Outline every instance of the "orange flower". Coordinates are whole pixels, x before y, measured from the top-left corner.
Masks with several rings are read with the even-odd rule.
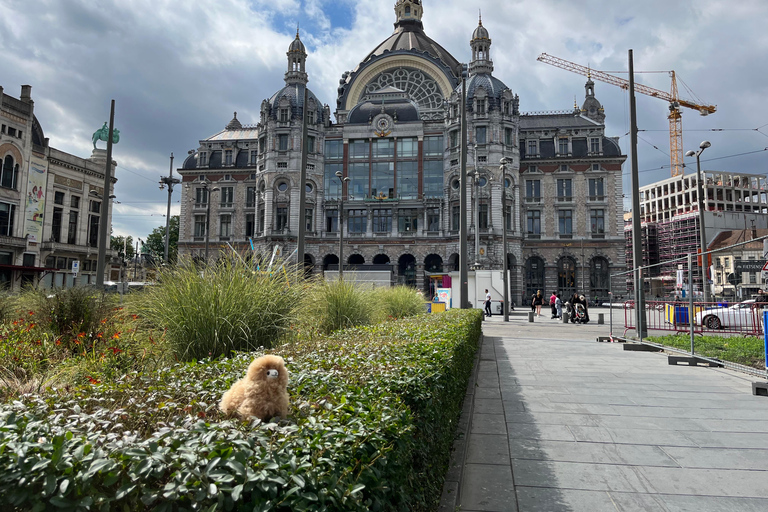
[[[105,324],[107,323],[107,319],[102,319],[101,322],[101,324]]]
[[[80,333],[76,336],[79,338],[85,337],[85,333],[83,332]]]
[[[100,381],[90,376],[85,377],[87,378],[90,384],[100,384]]]
[[[113,335],[113,339],[118,339],[120,338],[119,333],[117,333]]]
[[[131,317],[134,321],[135,320],[139,318],[138,315],[134,314],[133,315],[132,313]]]
[[[97,332],[97,338],[102,338],[103,334],[104,333],[99,332],[98,334]]]
[[[113,355],[116,355],[122,352],[122,350],[116,347],[109,347],[109,349],[113,351]]]
[[[28,314],[30,316],[34,315],[34,311],[29,311]]]

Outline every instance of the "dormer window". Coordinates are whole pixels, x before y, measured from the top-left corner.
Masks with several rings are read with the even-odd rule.
[[[199,165],[203,167],[206,166],[207,166],[207,152],[201,152],[199,155]]]
[[[279,111],[279,121],[282,122],[288,122],[289,120],[289,109],[285,108],[281,108]]]
[[[480,115],[485,115],[486,111],[486,103],[485,99],[478,99],[476,100],[477,106],[477,114]]]
[[[230,166],[233,164],[233,151],[231,150],[225,150],[225,165]]]
[[[307,112],[307,123],[311,125],[314,124],[315,124],[315,111],[311,110]]]
[[[406,16],[410,16],[411,12],[410,6],[406,6],[405,9],[405,14]]]

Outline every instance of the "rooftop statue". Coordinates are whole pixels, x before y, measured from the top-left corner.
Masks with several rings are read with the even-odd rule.
[[[109,129],[108,124],[106,121],[103,126],[93,134],[92,138],[94,149],[96,149],[96,142],[100,140],[105,142],[108,141],[109,133]],[[116,129],[113,129],[112,143],[117,144],[120,139],[120,131]]]

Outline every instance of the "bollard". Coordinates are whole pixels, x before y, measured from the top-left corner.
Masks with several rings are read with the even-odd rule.
[[[535,314],[534,312],[528,312],[528,320],[531,324],[532,323],[534,322],[534,318]]]
[[[600,325],[604,324],[604,315],[603,313],[599,313],[598,316],[598,322],[596,322]]]
[[[570,319],[569,320],[569,315],[567,312],[563,312],[562,317],[562,322],[567,324],[568,323]]]

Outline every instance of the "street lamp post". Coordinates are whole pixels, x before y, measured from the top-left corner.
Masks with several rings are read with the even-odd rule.
[[[340,186],[338,220],[339,232],[339,281],[343,280],[343,235],[344,227],[343,223],[344,213],[343,205],[344,191],[344,184],[351,179],[348,177],[344,177],[341,171],[336,171],[335,176],[340,179]]]
[[[209,184],[210,182],[206,179],[202,188],[206,191],[205,195],[207,204],[206,213],[205,240],[205,262],[206,268],[208,265],[209,246],[210,224],[210,219],[211,197],[210,193],[216,191],[221,190],[217,187],[209,188]]]
[[[171,204],[172,194],[174,185],[181,182],[178,178],[173,177],[173,163],[174,157],[172,152],[170,158],[170,169],[168,177],[161,177],[160,182],[160,187],[161,191],[166,185],[168,188],[168,197],[167,206],[164,253],[164,260],[165,264],[169,264],[169,244],[170,240],[169,237]]]
[[[703,151],[711,146],[710,141],[702,141],[699,147],[699,151],[687,151],[686,156],[690,157],[695,155],[697,164],[697,181],[698,213],[700,228],[701,264],[702,290],[704,303],[708,303],[709,299],[707,273],[707,246],[705,229],[704,204],[704,193],[703,180],[700,163],[700,156]]]
[[[506,172],[506,168],[507,164],[511,163],[510,159],[505,157],[500,160],[501,182],[502,224],[502,233],[503,287],[503,301],[502,306],[505,323],[509,321],[508,290],[508,272],[507,249],[507,222],[506,189],[507,185]]]

